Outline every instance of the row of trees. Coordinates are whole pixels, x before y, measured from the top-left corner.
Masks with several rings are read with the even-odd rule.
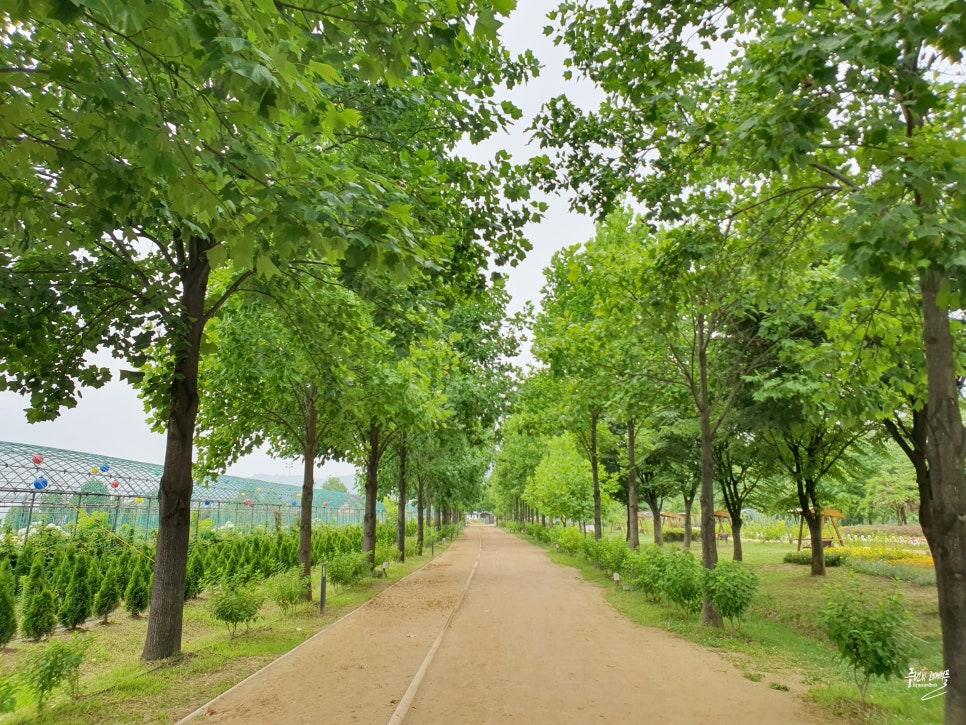
[[[925,0],[911,4],[861,0],[841,3],[661,2],[573,0],[552,13],[549,33],[570,51],[569,68],[599,86],[605,99],[589,112],[562,96],[549,103],[534,124],[534,135],[551,154],[533,163],[536,177],[545,188],[571,190],[575,207],[607,218],[592,243],[558,263],[548,282],[544,359],[582,380],[583,428],[594,433],[597,409],[610,405],[620,420],[651,424],[666,410],[685,410],[697,429],[703,564],[712,569],[717,559],[713,530],[715,448],[736,441],[765,445],[792,481],[811,528],[819,572],[821,481],[840,465],[857,440],[879,428],[893,439],[916,469],[922,526],[935,560],[946,665],[950,673],[945,715],[948,723],[966,720],[966,507],[965,434],[960,407],[960,315],[964,258],[963,52],[966,30],[961,4],[947,0]],[[638,220],[619,210],[628,196],[640,204]],[[705,600],[704,621],[719,622]],[[630,455],[632,472],[642,465]]]
[[[381,464],[391,448],[397,451],[400,499],[413,479],[435,508],[457,509],[473,497],[468,471],[482,474],[480,451],[502,399],[498,360],[507,351],[500,323],[505,295],[483,272],[489,263],[514,264],[528,248],[518,230],[539,213],[517,171],[503,155],[484,165],[457,154],[458,141],[481,141],[520,114],[511,104],[494,101],[493,87],[520,83],[536,70],[533,56],[512,57],[498,44],[499,17],[513,10],[513,0],[393,0],[289,3],[227,0],[201,5],[173,0],[58,3],[36,0],[4,9],[0,50],[0,263],[0,385],[30,397],[29,420],[48,419],[74,404],[82,387],[103,385],[111,373],[88,353],[105,350],[129,363],[155,423],[168,437],[159,497],[160,520],[145,660],[169,657],[180,650],[193,481],[260,445],[305,459],[302,560],[308,565],[312,471],[324,458],[349,459],[366,467],[366,551],[375,549],[375,509]],[[199,432],[199,470],[192,470]]]

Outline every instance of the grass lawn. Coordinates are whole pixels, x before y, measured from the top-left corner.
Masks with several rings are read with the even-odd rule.
[[[839,660],[834,646],[827,639],[819,617],[827,598],[827,589],[855,575],[871,601],[885,596],[898,586],[914,619],[912,634],[917,648],[913,664],[917,670],[935,672],[942,670],[942,652],[936,588],[905,582],[897,582],[884,577],[854,572],[846,566],[829,568],[826,578],[809,576],[810,567],[782,563],[783,554],[796,549],[790,544],[744,542],[743,549],[744,561],[753,566],[760,580],[759,592],[737,635],[703,627],[698,616],[686,615],[673,605],[650,602],[641,592],[616,590],[610,576],[580,558],[551,550],[553,561],[580,569],[586,579],[606,586],[610,603],[635,623],[662,628],[722,652],[752,681],[766,681],[774,688],[804,692],[839,718],[858,723],[941,723],[943,718],[942,697],[924,701],[920,699],[928,690],[911,688],[905,680],[893,678],[889,682],[874,678],[868,694],[868,708],[862,709],[852,670]],[[720,546],[719,557],[730,560],[730,546]],[[700,556],[700,543],[696,541],[691,550]]]
[[[230,640],[227,627],[210,616],[205,596],[185,603],[182,656],[164,662],[142,663],[140,657],[147,630],[147,617],[133,619],[121,610],[116,611],[107,625],[90,620],[78,636],[92,637],[92,644],[81,668],[79,696],[72,700],[64,689],[58,689],[45,707],[43,721],[60,724],[147,723],[173,723],[377,595],[388,586],[430,562],[429,548],[423,557],[407,557],[406,564],[391,564],[386,579],[369,578],[360,585],[345,588],[329,585],[325,615],[318,610],[320,571],[313,571],[314,602],[285,613],[267,599],[252,627]],[[16,712],[0,718],[0,723],[38,723],[36,701],[27,688],[19,687]],[[17,639],[3,653],[0,674],[13,674],[22,655],[46,644]],[[69,640],[71,633],[59,630],[53,637]],[[447,546],[436,543],[436,555]]]

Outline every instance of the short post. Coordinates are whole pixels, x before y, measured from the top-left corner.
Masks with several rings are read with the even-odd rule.
[[[434,556],[434,546],[435,542],[434,538],[431,542],[431,560]]]
[[[388,578],[388,563],[389,562],[385,561],[382,564],[382,574],[383,578]]]
[[[615,571],[613,575],[613,579],[615,586],[615,588],[619,588],[621,580],[620,575],[619,573]]]
[[[326,571],[326,564],[324,561],[322,564],[320,596],[320,613],[324,613],[326,605],[326,592],[327,588]]]

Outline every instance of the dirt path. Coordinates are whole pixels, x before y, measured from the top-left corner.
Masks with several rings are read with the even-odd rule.
[[[551,564],[544,551],[497,529],[473,527],[441,557],[182,721],[196,723],[408,723],[412,725],[503,722],[550,723],[622,722],[703,723],[729,719],[729,713],[739,713],[742,723],[824,723],[830,720],[791,693],[771,690],[766,682],[752,682],[716,653],[658,630],[638,627],[616,613],[605,601],[601,588],[585,583],[576,571]]]

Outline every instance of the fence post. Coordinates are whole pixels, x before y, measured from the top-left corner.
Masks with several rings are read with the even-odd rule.
[[[116,501],[114,518],[111,529],[112,533],[116,533],[120,511],[121,498],[117,497]]]

